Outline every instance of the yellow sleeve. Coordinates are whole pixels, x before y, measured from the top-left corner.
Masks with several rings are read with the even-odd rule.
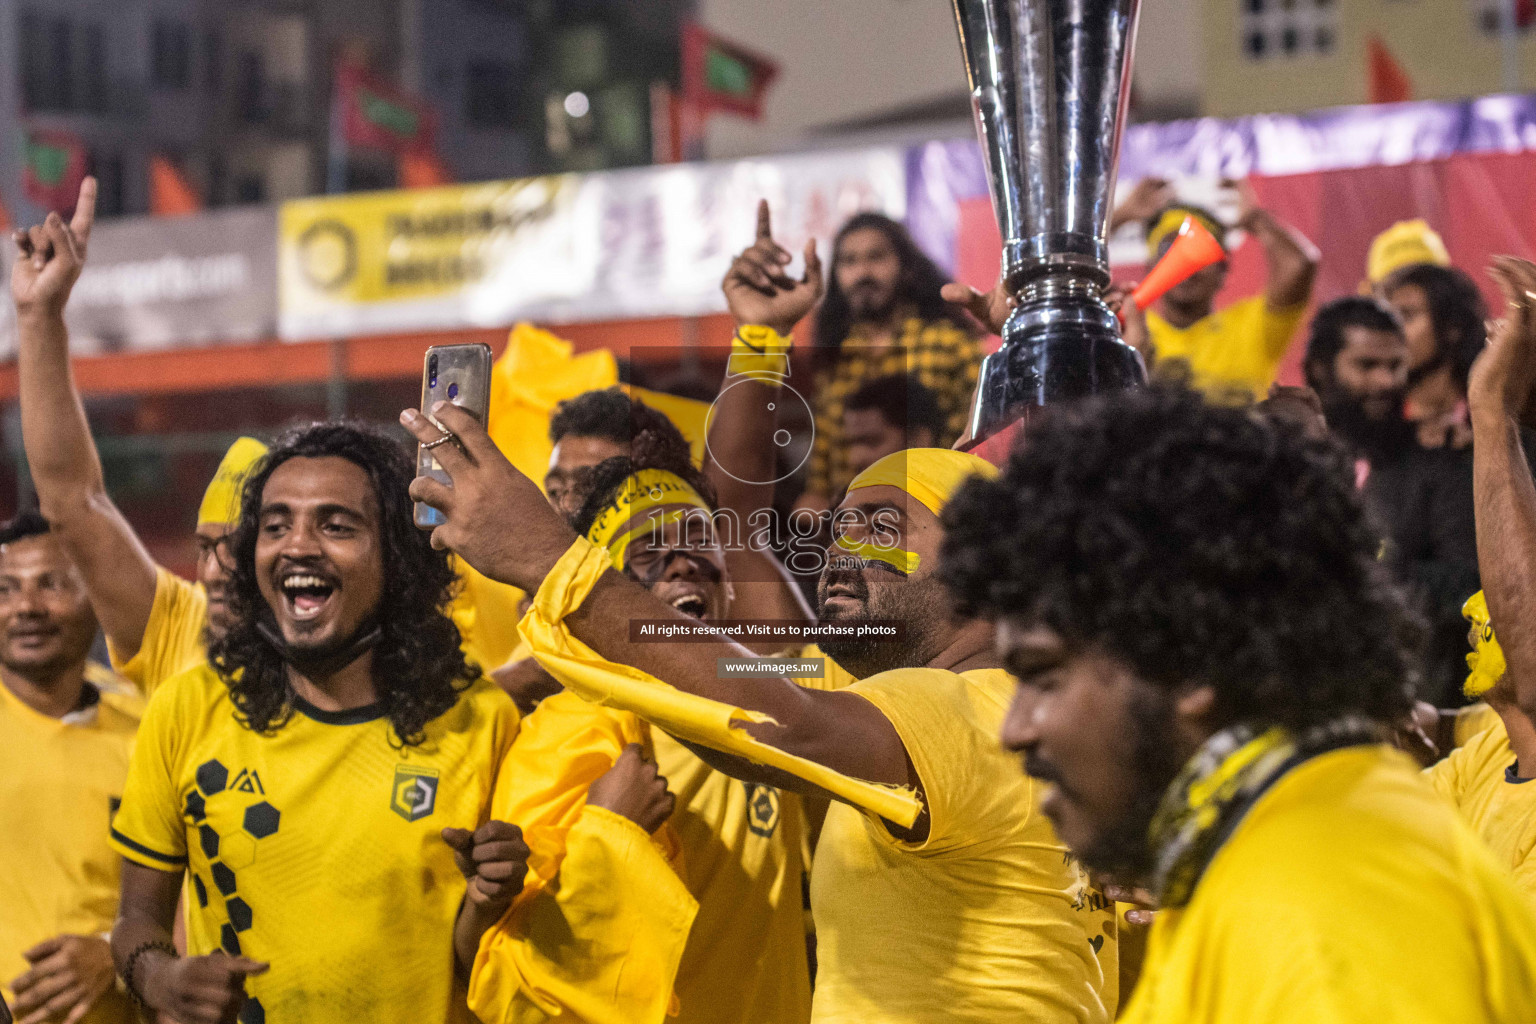
[[[135,863],[158,870],[179,873],[186,867],[187,854],[181,804],[177,783],[181,748],[187,732],[180,696],[186,689],[178,684],[163,687],[153,696],[139,726],[120,805],[111,823],[110,843],[122,856]]]
[[[1423,770],[1423,776],[1435,791],[1454,803],[1459,802],[1462,785],[1461,765],[1466,756],[1464,747],[1457,747],[1447,756]]]
[[[1286,353],[1307,310],[1306,302],[1282,309],[1272,309],[1264,298],[1260,296],[1257,300],[1259,329],[1258,335],[1262,340],[1262,353],[1269,366],[1268,376],[1272,380],[1279,363]]]
[[[207,601],[203,589],[157,566],[156,588],[152,608],[139,649],[132,658],[123,661],[109,643],[108,648],[113,668],[148,696],[169,678],[202,663],[207,658],[203,637],[207,616]]]
[[[1483,701],[1460,709],[1456,712],[1453,725],[1453,741],[1457,747],[1466,745],[1470,740],[1481,732],[1495,725],[1501,725],[1502,721],[1497,713]]]
[[[633,715],[591,705],[568,693],[551,696],[527,719],[504,760],[496,788],[492,818],[518,824],[530,849],[529,872],[523,891],[505,917],[483,937],[470,979],[470,1008],[487,1024],[561,1019],[564,1012],[588,1024],[661,1019],[670,999],[676,969],[696,907],[675,870],[682,851],[669,825],[650,838],[625,819],[586,805],[587,788],[610,768],[628,743],[649,743],[646,727]]]
[[[993,801],[995,787],[978,775],[976,768],[989,753],[978,748],[982,738],[996,750],[996,737],[978,731],[957,710],[968,703],[965,679],[954,673],[925,669],[891,670],[855,683],[849,690],[870,701],[895,728],[922,783],[923,798],[929,811],[929,834],[922,843],[900,843],[902,848],[923,854],[937,854],[960,849],[988,839],[977,826],[986,815],[981,810]]]

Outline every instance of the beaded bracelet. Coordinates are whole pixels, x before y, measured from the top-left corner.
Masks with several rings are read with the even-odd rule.
[[[177,955],[174,946],[162,940],[153,940],[137,946],[127,957],[122,976],[127,991],[133,1002],[143,1009],[149,1007],[133,980],[134,971],[140,958],[146,953],[156,949],[162,951],[174,959]]]

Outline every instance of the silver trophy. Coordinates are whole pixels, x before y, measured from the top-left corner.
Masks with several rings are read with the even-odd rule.
[[[1119,147],[1128,97],[1139,0],[953,0],[995,211],[1003,239],[1002,276],[1018,304],[1004,326],[1002,348],[983,362],[971,426],[972,437],[980,442],[1037,405],[1143,384],[1146,372],[1138,353],[1121,341],[1118,321],[1101,297],[1110,282],[1107,237]]]

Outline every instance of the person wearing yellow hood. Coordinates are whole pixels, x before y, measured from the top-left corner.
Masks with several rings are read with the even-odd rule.
[[[811,1020],[826,1024],[900,1022],[1107,1021],[1113,1013],[1113,931],[1113,913],[1035,810],[1033,786],[999,750],[995,737],[1011,684],[992,651],[991,629],[979,620],[953,620],[934,570],[941,536],[937,511],[967,476],[992,472],[981,459],[947,450],[914,450],[879,462],[855,481],[838,513],[844,526],[821,581],[822,622],[842,630],[821,646],[861,682],[837,691],[811,690],[779,677],[747,677],[721,671],[717,659],[747,657],[746,649],[717,635],[686,643],[649,643],[630,634],[633,620],[655,620],[685,629],[693,620],[613,568],[610,550],[576,534],[549,506],[536,486],[502,458],[473,418],[443,406],[433,412],[464,446],[441,445],[452,489],[418,478],[411,494],[443,511],[447,521],[432,538],[487,574],[536,595],[521,627],[536,656],[569,690],[646,718],[687,741],[714,767],[754,784],[830,794],[835,800],[813,862],[811,891],[818,936],[818,973]],[[443,436],[421,412],[406,410],[401,421],[424,444]],[[900,622],[895,634],[874,638],[878,618]]]
[[[100,462],[72,376],[63,309],[84,265],[94,212],[96,185],[89,177],[83,185],[72,224],[66,224],[56,214],[28,240],[13,287],[18,315],[20,394],[23,444],[43,515],[79,570],[109,646],[114,668],[147,694],[171,676],[204,660],[205,630],[223,631],[227,612],[224,596],[230,574],[220,556],[220,543],[238,518],[238,498],[243,478],[266,449],[256,439],[240,438],[226,453],[199,509],[197,583],[182,580],[156,564],[106,491]]]
[[[1469,599],[1464,610],[1471,626],[1468,636],[1474,648],[1467,658],[1470,671],[1465,684],[1466,697],[1485,700],[1498,717],[1424,773],[1434,787],[1454,802],[1468,822],[1487,843],[1497,859],[1509,867],[1519,888],[1536,905],[1536,786],[1527,785],[1536,777],[1536,727],[1516,705],[1513,681],[1508,677],[1504,654],[1492,627],[1483,591]]]

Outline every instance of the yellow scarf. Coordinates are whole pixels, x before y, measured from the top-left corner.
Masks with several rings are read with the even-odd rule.
[[[1464,694],[1470,698],[1478,698],[1497,685],[1506,672],[1506,660],[1492,626],[1484,592],[1480,590],[1465,602],[1461,613],[1472,623],[1474,633],[1473,650],[1465,656],[1470,672],[1463,686]]]
[[[608,550],[585,538],[579,538],[556,564],[539,589],[518,629],[540,664],[564,686],[589,701],[633,713],[678,738],[786,771],[848,802],[907,828],[914,824],[922,803],[910,787],[890,787],[852,778],[753,738],[742,728],[750,724],[774,722],[768,715],[682,692],[635,667],[618,664],[604,658],[573,635],[563,620],[580,607],[603,574],[614,566]]]
[[[711,517],[712,509],[691,485],[675,474],[665,470],[647,469],[631,475],[622,485],[612,504],[595,519],[587,534],[589,540],[608,551],[614,567],[622,570],[625,564],[627,548],[642,533],[682,519],[698,508]],[[652,515],[656,510],[661,510],[661,515]]]

